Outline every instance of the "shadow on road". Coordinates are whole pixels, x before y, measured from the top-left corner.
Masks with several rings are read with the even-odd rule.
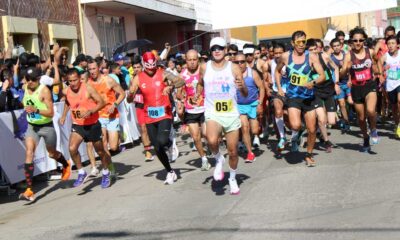
[[[220,196],[225,195],[225,191],[226,191],[229,184],[229,172],[225,172],[224,174],[225,176],[223,180],[219,181],[215,181],[213,178],[213,176],[207,177],[203,182],[203,184],[208,184],[211,180],[211,188],[213,192],[214,192],[216,196]],[[239,186],[245,181],[250,178],[248,175],[242,174],[237,174],[236,177],[237,182]]]

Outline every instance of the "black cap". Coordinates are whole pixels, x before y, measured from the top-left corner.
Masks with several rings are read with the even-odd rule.
[[[39,80],[42,75],[41,70],[35,67],[28,67],[26,71],[25,77],[29,80]]]

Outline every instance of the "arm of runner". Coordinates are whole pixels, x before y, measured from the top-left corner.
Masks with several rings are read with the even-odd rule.
[[[264,62],[264,64],[262,66],[263,74],[263,78],[265,79],[261,79],[264,81],[262,81],[264,86],[264,91],[268,97],[269,95],[270,97],[270,90],[269,85],[272,84],[271,76],[269,72],[269,64],[268,62]]]
[[[105,104],[105,102],[101,96],[97,93],[97,91],[88,84],[86,86],[89,97],[93,99],[96,103],[96,107],[93,108],[95,109],[89,109],[83,112],[83,114],[81,111],[81,116],[82,118],[86,118],[90,116],[92,114],[97,112],[103,108],[104,108]],[[82,84],[84,84],[83,82]]]
[[[139,86],[139,79],[137,75],[132,79],[129,89],[129,93],[127,97],[127,101],[128,103],[132,103]]]
[[[310,61],[311,66],[312,66],[319,76],[317,79],[307,83],[305,86],[306,87],[309,89],[311,89],[315,86],[313,85],[319,84],[326,80],[325,74],[322,66],[317,55],[313,53],[310,53],[309,59]]]
[[[59,123],[62,125],[64,125],[67,114],[67,113],[69,110],[69,104],[66,98],[65,99],[64,106],[62,116],[60,118]],[[66,95],[67,88],[65,88],[62,90],[62,94],[64,98]]]
[[[335,83],[339,83],[339,68],[335,63],[330,57],[326,55],[326,59],[328,63],[329,66],[334,69]]]
[[[197,102],[197,101],[201,95],[202,91],[203,93],[204,85],[204,76],[206,68],[206,64],[201,64],[203,65],[200,65],[199,75],[199,79],[196,88],[196,93],[193,100]]]
[[[381,84],[383,84],[386,80],[383,73],[384,73],[383,67],[386,60],[386,55],[383,55],[379,60],[377,65],[379,73],[380,73],[379,79]]]
[[[123,89],[119,84],[115,82],[115,80],[108,76],[107,76],[106,80],[107,80],[110,87],[117,93],[118,97],[115,102],[112,106],[113,107],[110,107],[108,112],[110,113],[110,114],[114,112],[115,108],[117,108],[119,104],[123,101],[126,95],[124,90]]]
[[[274,72],[275,78],[275,82],[277,86],[278,92],[278,93],[280,96],[284,96],[284,94],[283,90],[281,86],[281,80],[282,76],[281,72],[287,61],[289,52],[285,52],[281,57],[281,60],[277,65],[275,69],[275,74]]]
[[[247,97],[248,93],[248,91],[247,87],[244,82],[243,75],[238,65],[234,64],[232,66],[232,71],[235,79],[235,83],[238,90],[241,92],[242,96]]]
[[[372,50],[370,50],[371,55],[373,58],[373,60],[378,61],[379,61],[379,59],[378,54],[380,50],[381,50],[383,45],[385,41],[382,39],[380,39],[375,46],[376,47]]]
[[[173,85],[176,88],[183,87],[181,86],[185,85],[185,80],[179,75],[175,75],[168,71],[165,71],[164,74],[164,81],[166,81],[166,79],[169,83],[169,85]]]
[[[41,95],[43,103],[46,105],[47,109],[48,110],[39,110],[35,109],[37,113],[44,116],[45,117],[53,117],[54,115],[54,111],[52,95],[49,89],[50,88],[44,87],[41,92]]]
[[[346,53],[342,67],[339,72],[339,77],[341,78],[345,78],[347,75],[351,66],[351,59],[350,52],[349,52],[347,53]]]
[[[265,88],[264,83],[259,76],[255,70],[251,70],[253,71],[253,75],[254,81],[257,86],[259,90],[259,103],[257,107],[257,113],[260,114],[262,113],[263,109],[263,104],[265,96]]]

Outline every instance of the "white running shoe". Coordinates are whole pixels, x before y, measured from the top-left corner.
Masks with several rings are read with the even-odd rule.
[[[258,148],[260,147],[260,140],[258,136],[256,134],[254,137],[253,143],[253,147]]]
[[[216,159],[217,161],[217,163],[214,170],[213,176],[215,181],[219,181],[223,180],[224,177],[223,164],[225,161],[225,157],[221,154],[218,155],[220,156]]]
[[[99,169],[98,171],[97,167],[92,167],[90,172],[89,176],[96,177],[99,173]]]
[[[176,180],[177,182],[177,176],[175,172],[173,171],[168,173],[165,182],[164,180],[164,184],[172,185]]]
[[[229,182],[230,192],[231,195],[238,195],[240,192],[240,190],[237,183],[236,179],[233,179],[229,178]]]

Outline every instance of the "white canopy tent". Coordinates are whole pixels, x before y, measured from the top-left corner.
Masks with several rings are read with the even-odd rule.
[[[301,1],[297,0],[284,0],[276,1],[254,0],[247,0],[243,2],[239,2],[228,0],[214,0],[212,3],[211,15],[212,13],[212,26],[214,30],[269,24],[289,22],[302,20],[313,19],[350,14],[355,13],[366,12],[390,8],[397,6],[397,0],[305,0]]]

